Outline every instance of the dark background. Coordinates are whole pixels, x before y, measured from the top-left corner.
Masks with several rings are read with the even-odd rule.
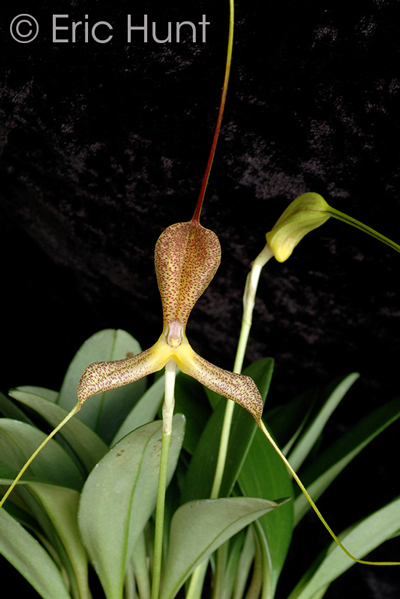
[[[123,328],[135,335],[145,349],[156,341],[161,331],[162,317],[153,264],[153,249],[158,235],[169,225],[192,217],[215,125],[224,71],[229,3],[209,0],[165,2],[43,2],[14,2],[1,10],[0,151],[1,302],[3,307],[1,390],[26,383],[59,389],[65,369],[82,342],[100,328]],[[291,200],[305,191],[319,191],[329,203],[399,242],[400,107],[400,2],[393,0],[344,0],[259,2],[248,0],[237,4],[234,55],[227,106],[201,222],[220,236],[223,260],[216,277],[192,313],[188,328],[189,339],[199,353],[222,367],[232,368],[240,322],[243,287],[250,264],[265,244],[265,235]],[[399,254],[342,223],[331,221],[307,237],[284,265],[270,261],[261,279],[246,363],[266,355],[276,358],[275,375],[268,400],[270,406],[281,405],[309,387],[326,385],[335,377],[357,370],[362,375],[332,419],[326,433],[327,441],[337,438],[362,416],[398,394],[399,320]],[[319,505],[336,532],[376,509],[400,493],[397,462],[400,427],[396,423],[342,474]],[[397,599],[400,595],[399,569],[355,566],[328,590],[326,598]],[[294,586],[307,564],[328,541],[320,524],[311,516],[303,521],[282,580],[281,597]],[[139,32],[126,44],[126,14],[140,26],[146,13],[162,39],[166,34],[166,23],[187,20],[196,23],[207,15],[207,44],[184,37],[180,43],[145,43]],[[113,25],[113,42],[102,45],[95,42],[53,43],[51,15],[68,14],[70,20],[107,21]],[[20,12],[36,16],[41,32],[31,44],[19,44],[10,37],[9,23]],[[400,543],[394,540],[372,556],[378,560],[400,559]]]

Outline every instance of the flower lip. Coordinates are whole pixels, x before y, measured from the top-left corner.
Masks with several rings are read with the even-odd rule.
[[[184,327],[182,323],[181,323],[179,319],[173,319],[167,326],[166,334],[166,338],[168,345],[172,348],[177,348],[181,343],[183,338],[184,332]]]

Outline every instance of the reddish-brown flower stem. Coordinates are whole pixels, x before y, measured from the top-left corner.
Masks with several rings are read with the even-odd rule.
[[[234,18],[234,1],[230,0],[230,15],[229,32],[227,56],[224,81],[222,92],[217,121],[211,148],[198,200],[192,221],[199,222],[201,211],[208,182],[212,165],[220,132],[223,115],[225,106],[228,87],[232,57]]]

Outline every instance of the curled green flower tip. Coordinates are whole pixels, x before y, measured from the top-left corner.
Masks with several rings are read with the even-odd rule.
[[[267,242],[277,261],[282,262],[288,259],[296,246],[306,234],[325,223],[332,215],[331,208],[323,198],[323,197],[316,193],[309,192],[302,195],[295,199],[288,207],[281,216],[271,231],[266,234]]]

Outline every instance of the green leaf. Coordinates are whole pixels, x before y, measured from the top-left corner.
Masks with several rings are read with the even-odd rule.
[[[311,390],[304,393],[297,397],[286,405],[279,406],[266,414],[265,420],[272,431],[275,439],[286,456],[304,428],[314,407],[317,394],[316,390]]]
[[[270,498],[293,497],[293,489],[291,479],[286,467],[272,446],[265,438],[262,432],[258,428],[238,479],[239,485],[244,495],[250,497]],[[272,597],[285,560],[291,539],[293,527],[293,502],[289,501],[278,510],[273,511],[258,520],[260,542],[266,544],[270,560],[271,573],[269,577],[270,591]]]
[[[254,437],[258,428],[252,416],[246,411],[235,405],[235,410],[238,414],[233,418],[228,447],[227,460],[224,471],[220,492],[220,496],[230,496],[238,477]],[[251,377],[255,382],[260,392],[264,404],[265,403],[272,378],[274,363],[273,359],[269,358],[264,358],[255,362],[245,369],[244,374]]]
[[[153,420],[162,401],[164,396],[165,378],[163,374],[143,395],[125,419],[115,436],[110,445],[114,445],[127,434],[139,427]]]
[[[211,390],[205,387],[204,386],[204,390],[206,394],[212,409],[215,410],[219,402],[223,400],[225,404],[225,398],[220,395],[214,391]]]
[[[207,401],[203,386],[191,377],[181,372],[176,376],[175,393],[175,412],[185,414],[186,420],[186,430],[183,448],[191,454],[193,454],[203,431],[211,414],[211,411]]]
[[[211,493],[218,455],[219,443],[221,436],[222,425],[225,411],[225,402],[220,401],[210,418],[197,445],[193,456],[189,464],[184,481],[181,496],[181,503],[186,503],[193,500],[209,498]]]
[[[358,558],[361,559],[398,531],[400,524],[399,518],[400,504],[400,498],[397,498],[386,506],[345,531],[339,538],[348,551]],[[355,564],[341,549],[336,543],[332,543],[317,559],[292,592],[288,599],[311,599],[319,590],[324,588],[348,569]]]
[[[233,599],[241,599],[244,595],[246,586],[251,570],[255,555],[255,543],[254,534],[255,536],[254,525],[247,527],[245,540],[236,572],[236,576],[233,591]]]
[[[42,513],[46,516],[47,522],[40,516],[42,528],[46,531],[48,539],[56,550],[69,576],[73,595],[82,599],[90,599],[90,593],[88,583],[88,570],[86,553],[81,541],[77,521],[77,515],[80,495],[77,491],[63,487],[37,483],[28,483],[25,488],[29,490]]]
[[[73,460],[52,438],[34,460],[27,470],[27,480],[31,476],[44,482],[49,482],[60,486],[64,486],[78,490],[82,488],[84,482],[80,471]],[[2,418],[0,422],[0,454],[3,463],[18,472],[34,452],[46,438],[46,435],[34,427],[24,423]]]
[[[229,547],[227,551],[227,561],[224,570],[221,590],[221,596],[225,594],[226,597],[231,597],[237,574],[244,542],[246,535],[246,531],[242,529],[241,531],[232,537],[229,541]],[[224,546],[223,544],[219,551],[223,550]]]
[[[137,341],[125,331],[108,329],[98,332],[86,341],[76,354],[69,367],[62,385],[57,403],[69,412],[77,404],[77,386],[85,368],[93,362],[118,360],[139,353],[141,349]],[[132,384],[110,391],[96,395],[86,402],[76,416],[98,434],[107,444],[111,442],[121,424],[137,401],[143,394],[146,388],[146,379],[144,378]]]
[[[63,580],[60,571],[48,554],[38,542],[19,524],[3,509],[0,509],[0,552],[27,580],[43,599],[71,599]]]
[[[150,599],[151,595],[151,589],[148,564],[148,557],[146,549],[145,536],[143,532],[139,536],[137,541],[135,544],[132,557],[133,568],[140,599]]]
[[[21,391],[28,393],[32,393],[39,396],[44,398],[56,404],[59,396],[58,392],[41,387],[33,386],[20,386],[17,388]]]
[[[306,429],[302,434],[289,455],[289,461],[294,470],[298,470],[315,444],[325,425],[331,415],[352,385],[359,377],[359,373],[353,373],[338,380],[327,387],[324,391],[321,405],[316,414],[311,420]]]
[[[311,496],[316,501],[336,477],[363,448],[388,426],[400,417],[400,399],[396,399],[381,407],[365,417],[355,426],[318,457],[304,472],[302,480]],[[306,497],[302,494],[297,497],[295,504],[295,524],[297,524],[309,509],[310,505]]]
[[[236,497],[213,500],[206,500],[187,503],[177,510],[172,520],[168,555],[161,587],[160,599],[173,599],[192,571],[221,545],[240,530],[269,511],[279,506],[281,504],[260,499]]]
[[[79,524],[84,544],[101,581],[107,599],[121,599],[126,566],[132,556],[135,543],[152,513],[156,504],[161,445],[162,421],[155,421],[133,431],[116,444],[99,463],[89,476],[82,492],[79,514]],[[169,455],[168,482],[171,478],[180,453],[184,432],[184,416],[176,415],[173,421],[173,429]]]
[[[218,455],[226,405],[226,400],[217,403],[216,407],[208,422],[194,453],[187,472],[185,484],[182,496],[182,503],[197,499],[210,498]],[[239,406],[235,405],[233,415],[226,462],[219,496],[229,496],[236,481],[257,428],[254,418],[245,410]],[[269,358],[264,358],[253,364],[245,370],[245,374],[252,377],[258,387],[264,402],[270,386],[273,368],[273,360]]]
[[[75,417],[74,417],[62,428],[59,434],[63,437],[68,444],[82,463],[89,473],[95,465],[105,454],[108,450],[107,445],[88,427]],[[44,418],[52,427],[56,427],[67,415],[66,411],[56,404],[31,392],[27,392],[18,388],[10,391],[10,394],[13,398],[34,410]]]
[[[0,392],[0,411],[4,417],[16,420],[30,424],[33,422],[24,414],[24,412],[5,396]]]

